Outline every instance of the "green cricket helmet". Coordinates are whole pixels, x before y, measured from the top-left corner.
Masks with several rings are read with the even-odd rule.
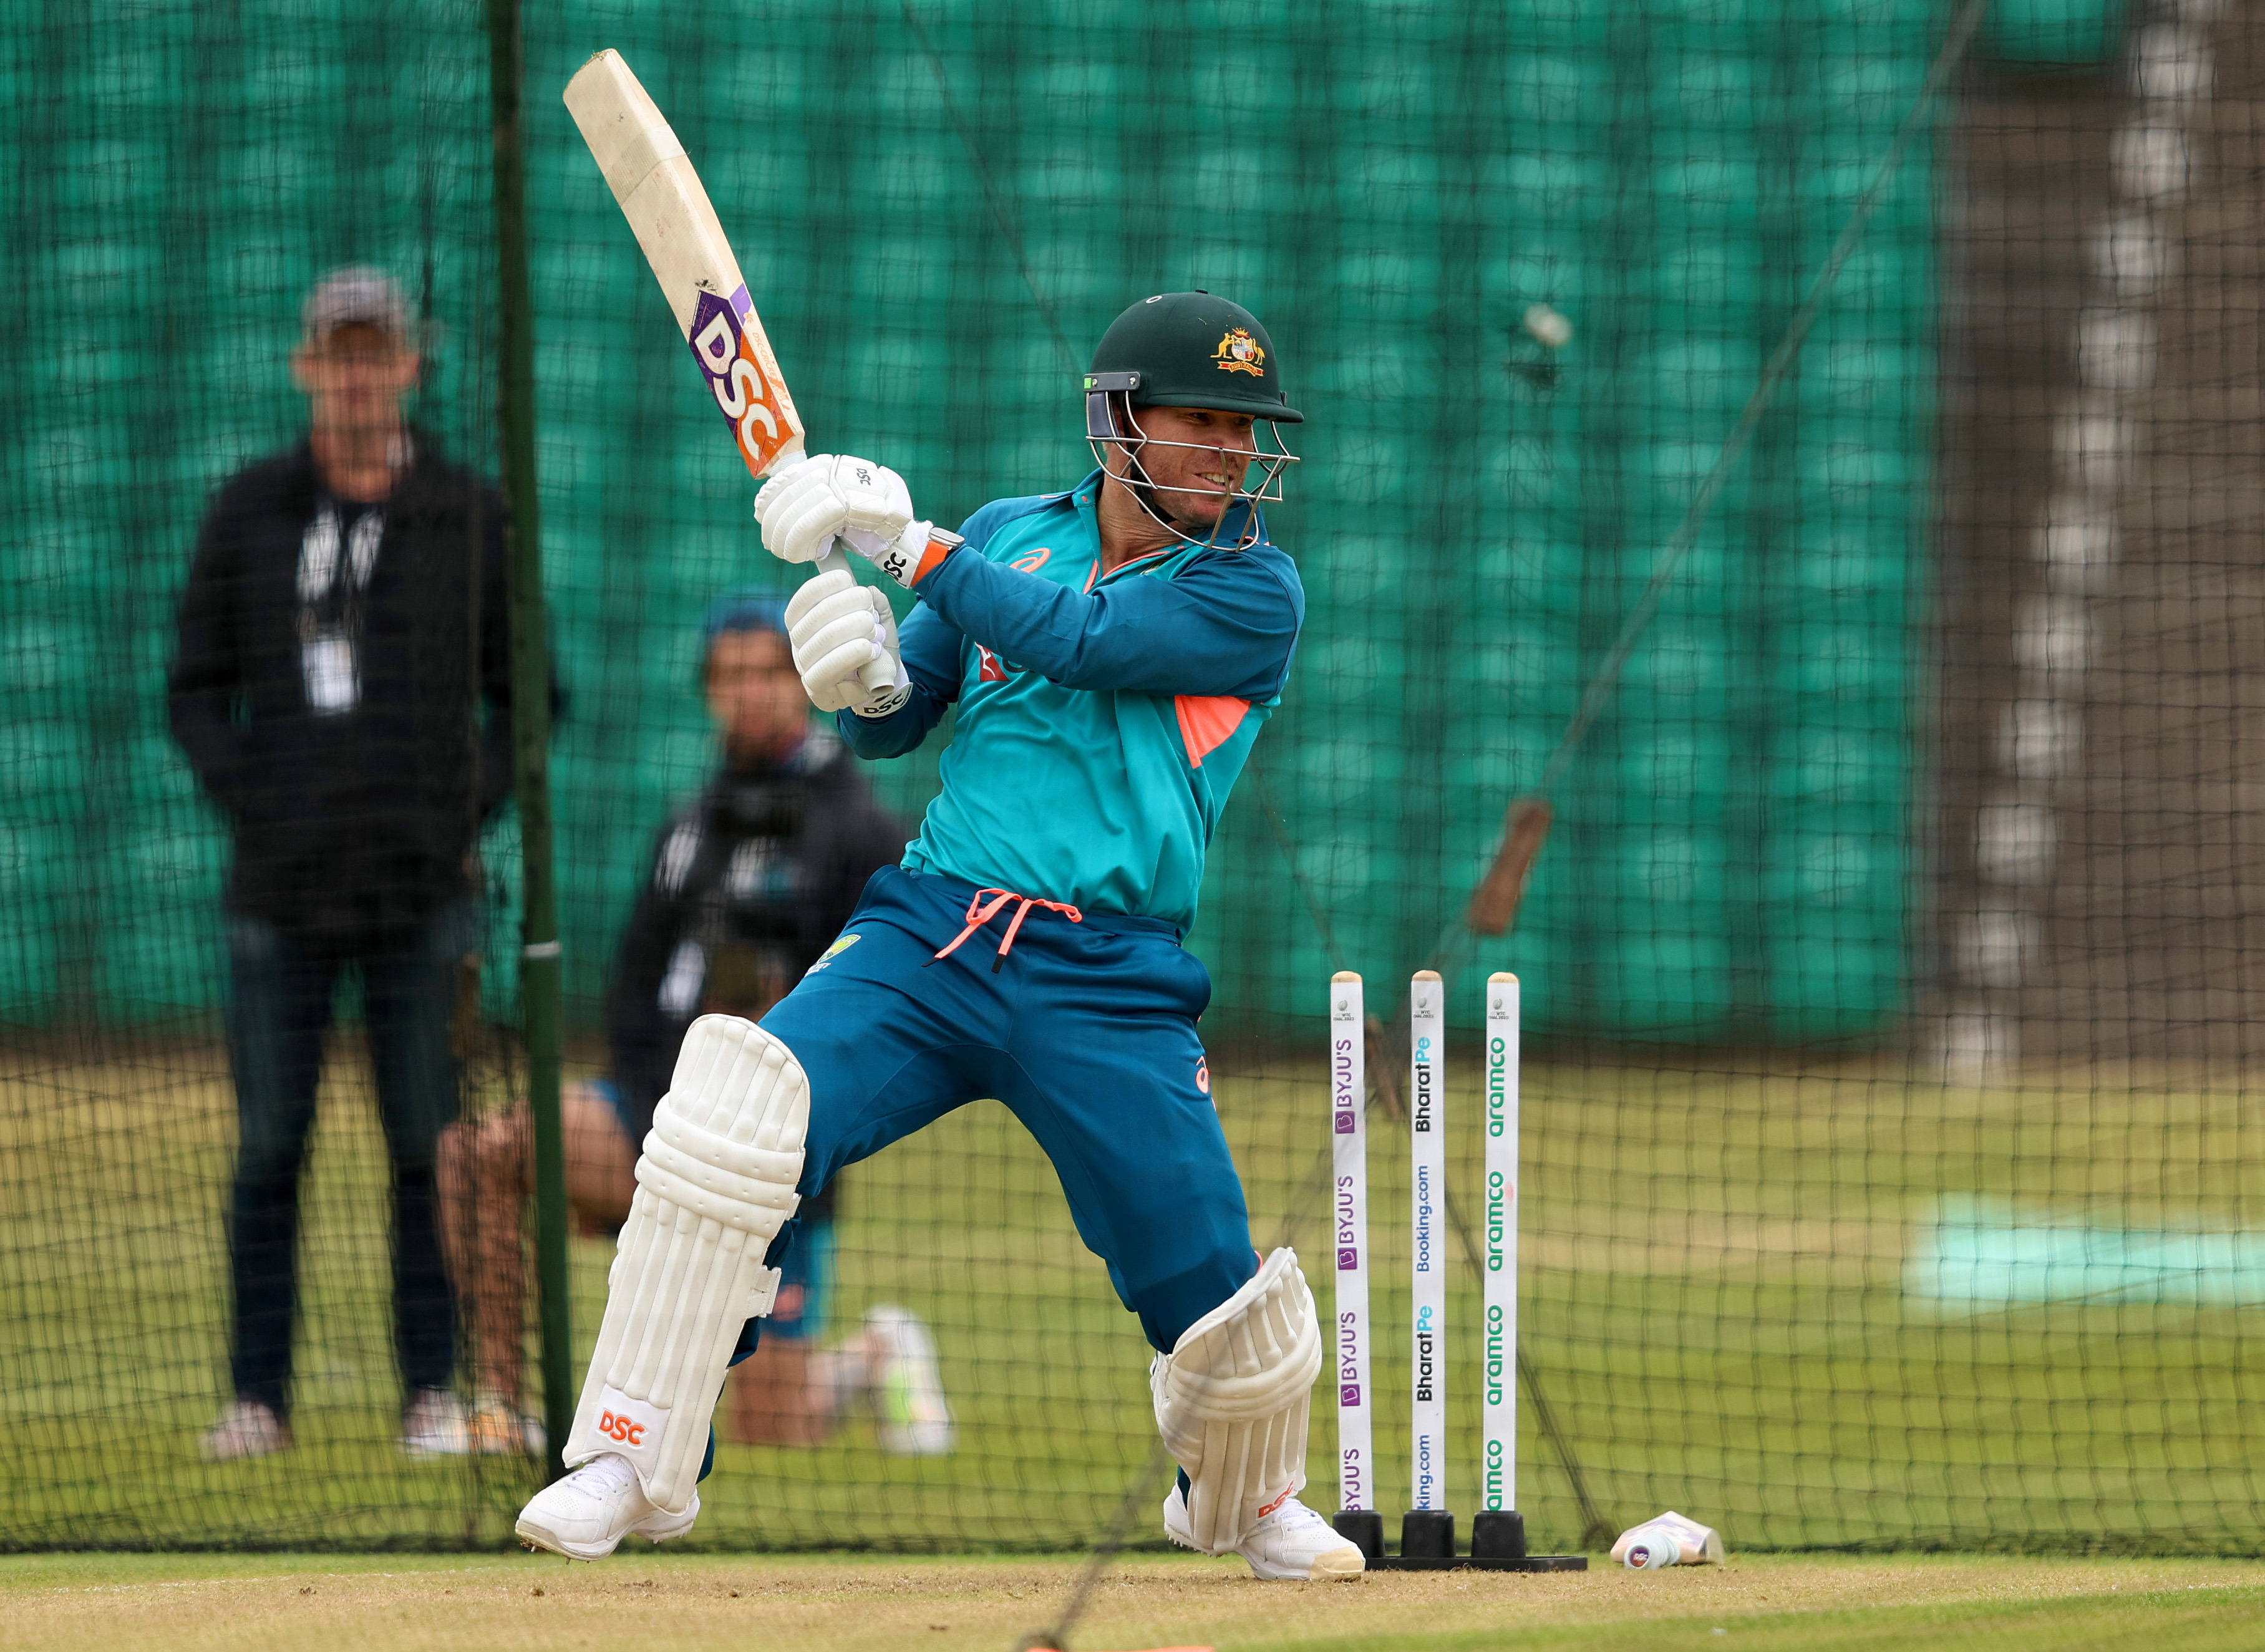
[[[1141,431],[1138,411],[1144,406],[1203,409],[1244,414],[1266,425],[1271,450],[1255,444],[1251,462],[1261,468],[1258,486],[1236,488],[1234,498],[1248,506],[1280,498],[1283,471],[1297,458],[1282,444],[1279,425],[1302,422],[1302,414],[1287,403],[1271,338],[1256,317],[1238,304],[1199,290],[1154,295],[1125,309],[1103,334],[1084,380],[1089,442],[1105,469],[1110,448],[1121,448],[1128,462],[1124,480],[1150,514],[1183,540],[1200,544],[1156,506],[1156,489],[1139,459],[1143,447],[1192,445],[1159,441]],[[1256,512],[1246,509],[1244,543],[1256,539]]]
[[[1112,323],[1096,348],[1087,390],[1130,389],[1132,404],[1214,409],[1285,423],[1302,423],[1302,414],[1287,404],[1271,337],[1257,318],[1237,303],[1199,291],[1155,295],[1129,307]],[[1090,382],[1105,375],[1112,382],[1104,388]],[[1138,380],[1129,388],[1120,382],[1128,374]]]

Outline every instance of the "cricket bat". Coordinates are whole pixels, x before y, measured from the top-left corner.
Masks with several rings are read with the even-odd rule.
[[[760,480],[805,455],[805,430],[736,259],[699,177],[666,119],[617,51],[599,51],[570,79],[563,98],[638,242],[750,474]],[[846,565],[838,544],[816,566],[824,571]]]

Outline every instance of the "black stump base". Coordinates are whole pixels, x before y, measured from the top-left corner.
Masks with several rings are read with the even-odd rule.
[[[1409,1510],[1403,1517],[1400,1553],[1384,1553],[1384,1526],[1380,1511],[1341,1510],[1332,1519],[1334,1529],[1362,1551],[1368,1569],[1382,1571],[1474,1569],[1529,1572],[1585,1571],[1589,1557],[1580,1554],[1537,1555],[1527,1553],[1523,1516],[1514,1511],[1483,1511],[1474,1517],[1469,1554],[1456,1553],[1453,1515],[1446,1511]]]

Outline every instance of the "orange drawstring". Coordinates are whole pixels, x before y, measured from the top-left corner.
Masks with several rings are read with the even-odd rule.
[[[999,972],[1030,910],[1035,906],[1061,913],[1073,923],[1082,922],[1082,914],[1075,906],[1021,895],[1001,889],[988,888],[979,891],[968,905],[966,926],[955,939],[934,955],[929,964],[945,958],[988,922],[1009,902],[1019,902],[991,967],[991,972]],[[986,906],[984,897],[996,897]]]

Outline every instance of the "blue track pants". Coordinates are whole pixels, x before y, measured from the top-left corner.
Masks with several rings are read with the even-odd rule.
[[[933,957],[966,927],[973,887],[948,877],[891,869],[876,873],[837,944],[761,1022],[803,1064],[812,1095],[802,1193],[812,1195],[839,1172],[976,1098],[995,1097],[1014,1112],[1052,1161],[1082,1241],[1106,1263],[1112,1284],[1154,1347],[1168,1352],[1188,1326],[1234,1294],[1256,1271],[1243,1194],[1214,1110],[1196,1020],[1210,1000],[1209,975],[1171,926],[1154,920],[1030,908],[1002,960],[997,950],[1018,909],[1011,901],[946,958]]]

